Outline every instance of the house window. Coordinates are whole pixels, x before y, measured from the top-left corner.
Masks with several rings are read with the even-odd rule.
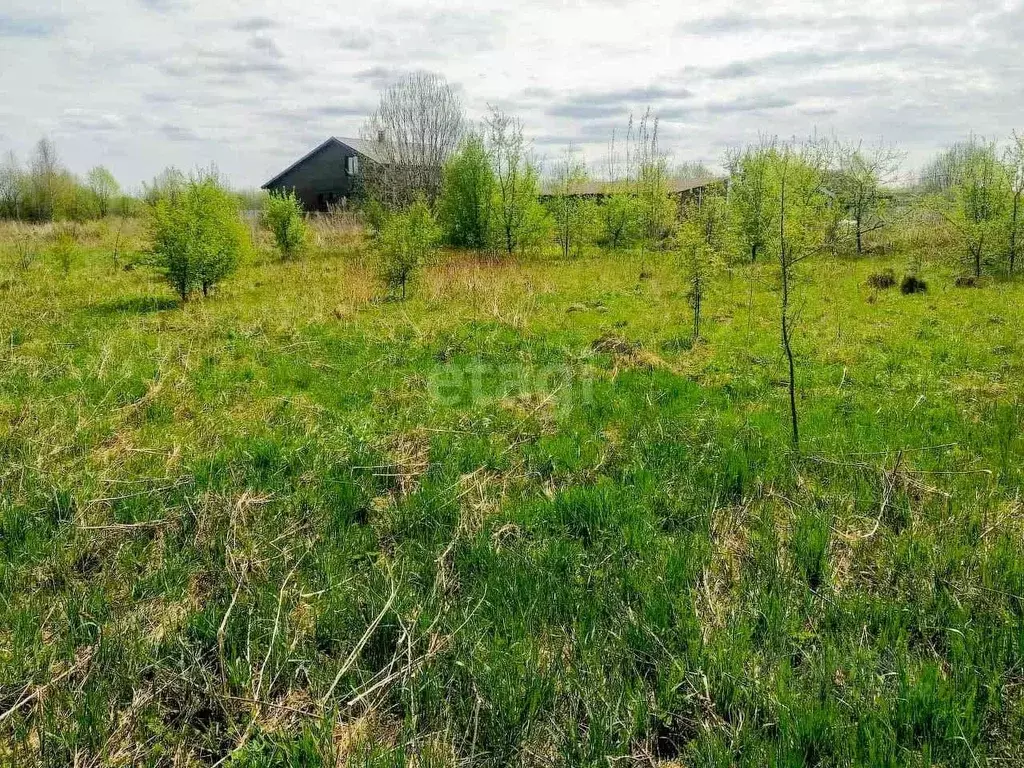
[[[348,175],[353,176],[358,175],[359,169],[358,156],[350,156],[346,158],[346,171]]]

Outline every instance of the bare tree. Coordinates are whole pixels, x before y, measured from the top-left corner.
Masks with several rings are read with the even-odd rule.
[[[61,169],[55,145],[50,139],[45,137],[40,139],[35,148],[35,152],[30,163],[30,183],[36,217],[42,220],[50,220],[54,218],[58,177]]]
[[[1004,163],[1011,190],[1008,247],[1007,255],[1008,263],[1008,271],[1010,275],[1014,274],[1016,258],[1022,236],[1022,202],[1024,202],[1024,136],[1014,131],[1011,143],[1006,152]]]
[[[865,236],[886,226],[886,218],[889,195],[886,188],[897,180],[900,166],[904,155],[893,147],[882,143],[866,147],[859,143],[855,145],[839,145],[836,152],[837,165],[835,178],[837,202],[853,221],[857,254],[863,254]]]
[[[0,168],[0,216],[11,218],[20,218],[24,179],[22,170],[15,154],[12,150],[7,155],[3,164]]]
[[[445,163],[457,149],[465,129],[465,120],[462,105],[454,89],[439,75],[426,72],[416,72],[405,76],[382,92],[379,105],[362,130],[363,139],[374,143],[380,164],[367,169],[366,184],[369,195],[386,206],[394,208],[406,206],[421,194],[432,207],[440,194]]]

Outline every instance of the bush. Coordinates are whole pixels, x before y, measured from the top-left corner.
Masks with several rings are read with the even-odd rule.
[[[387,218],[383,225],[378,238],[378,269],[381,280],[390,291],[400,290],[402,300],[406,298],[408,284],[433,251],[440,237],[440,231],[433,216],[425,202],[419,200],[405,210],[397,212]]]
[[[888,289],[896,285],[897,280],[894,272],[891,268],[878,273],[874,273],[869,276],[867,281],[869,286],[878,290]]]
[[[492,222],[495,177],[483,138],[472,133],[446,164],[438,208],[440,224],[446,243],[455,247],[482,249],[488,246]]]
[[[307,234],[303,207],[292,191],[286,193],[272,193],[265,200],[261,217],[264,226],[270,230],[283,259],[288,260],[301,251],[306,242]]]
[[[905,295],[927,292],[927,285],[925,281],[913,275],[906,275],[903,280],[900,287],[901,292]]]
[[[159,198],[154,205],[151,226],[154,260],[184,302],[194,290],[201,289],[204,296],[237,267],[246,245],[246,230],[241,220],[236,199],[212,177],[191,180],[176,194]]]
[[[78,239],[77,227],[73,224],[65,224],[57,227],[54,232],[51,248],[53,254],[61,268],[62,273],[66,276],[69,274]]]

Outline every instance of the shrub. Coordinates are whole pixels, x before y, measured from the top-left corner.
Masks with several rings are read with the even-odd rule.
[[[265,199],[261,218],[265,227],[270,230],[283,259],[288,260],[301,251],[307,241],[307,229],[305,224],[303,207],[292,191],[285,193],[272,193]]]
[[[893,269],[887,269],[880,272],[871,274],[867,281],[869,286],[878,290],[888,289],[896,285],[897,280]]]
[[[212,177],[191,180],[176,194],[158,198],[153,208],[151,231],[155,261],[184,302],[195,289],[201,289],[204,296],[236,268],[245,249],[246,231],[239,214],[236,199]]]
[[[914,275],[906,275],[903,280],[900,287],[901,292],[905,295],[927,292],[927,285],[925,281]]]
[[[493,213],[493,199],[495,179],[486,147],[482,138],[472,133],[464,141],[458,152],[450,158],[445,167],[441,195],[438,206],[440,224],[446,243],[456,247],[479,249],[485,248],[489,242]]]
[[[424,201],[418,200],[405,210],[397,212],[388,217],[383,225],[378,238],[378,269],[381,280],[390,291],[401,289],[401,299],[406,299],[407,286],[435,248],[440,236],[440,230],[429,208]]]
[[[72,224],[59,225],[55,230],[51,249],[53,254],[60,266],[63,274],[67,276],[70,271],[75,250],[77,246],[78,235],[76,226]]]

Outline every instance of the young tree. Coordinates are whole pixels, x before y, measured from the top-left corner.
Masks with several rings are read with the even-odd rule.
[[[715,270],[730,247],[731,238],[728,206],[724,197],[719,193],[712,192],[699,199],[690,201],[684,208],[681,225],[677,237],[689,290],[689,297],[693,313],[692,342],[696,344],[700,337],[703,305],[707,286]]]
[[[775,141],[762,138],[758,144],[730,153],[727,160],[730,177],[729,185],[730,193],[729,197],[733,220],[741,243],[750,256],[750,261],[755,262],[771,237],[776,213],[772,208],[776,200],[771,191],[769,181],[769,171],[775,155]]]
[[[1010,191],[1007,256],[1008,273],[1012,276],[1014,274],[1017,255],[1024,236],[1024,212],[1021,207],[1024,202],[1024,135],[1019,134],[1015,131],[1012,136],[1012,141],[1006,152],[1004,162]]]
[[[57,189],[61,169],[55,146],[51,140],[44,137],[37,143],[34,154],[30,162],[29,191],[32,218],[42,221],[52,221],[55,217]]]
[[[1009,183],[1003,165],[998,161],[995,144],[972,138],[972,145],[965,155],[965,161],[954,180],[952,205],[942,205],[941,212],[960,241],[967,267],[975,278],[981,277],[984,267],[993,257],[999,241],[1008,202]]]
[[[539,186],[539,173],[531,157],[525,140],[521,121],[508,115],[499,109],[492,107],[490,117],[485,121],[488,146],[494,169],[495,181],[494,208],[495,226],[492,232],[497,250],[504,250],[509,256],[540,243],[548,226],[543,206],[538,202]]]
[[[438,206],[439,216],[445,242],[456,247],[479,249],[486,248],[490,241],[493,216],[495,176],[483,137],[476,133],[469,133],[458,150],[449,160],[445,167],[441,196]]]
[[[418,200],[406,209],[391,214],[384,223],[377,239],[378,269],[382,281],[389,290],[400,290],[402,301],[406,298],[408,284],[434,251],[441,233],[428,205],[422,200]]]
[[[668,158],[660,149],[658,135],[658,121],[649,108],[633,132],[630,119],[630,147],[628,163],[635,190],[639,239],[641,251],[641,273],[645,271],[644,265],[647,250],[657,247],[671,235],[678,214],[676,202],[669,196],[668,179]]]
[[[585,164],[576,152],[567,151],[556,166],[551,187],[552,194],[549,205],[555,228],[555,238],[561,248],[563,257],[578,256],[583,246],[590,238],[593,227],[593,204],[582,195],[583,187],[587,181],[587,173]]]
[[[466,127],[462,105],[454,89],[439,75],[426,72],[415,72],[405,76],[382,92],[378,107],[362,130],[363,138],[374,143],[381,162],[367,169],[366,186],[369,197],[378,200],[388,208],[400,208],[408,205],[421,196],[433,207],[440,193],[445,164],[458,147]]]
[[[823,184],[827,157],[820,143],[810,142],[803,144],[779,144],[774,140],[761,140],[758,147],[746,150],[743,155],[764,169],[763,186],[763,210],[773,213],[772,227],[766,231],[762,247],[774,256],[779,272],[780,298],[780,335],[788,369],[788,388],[792,441],[795,447],[799,447],[799,425],[796,394],[796,375],[793,342],[796,317],[794,293],[798,278],[798,265],[818,249],[824,241],[823,233],[824,211],[828,199]]]
[[[838,145],[836,149],[837,163],[833,177],[836,187],[833,191],[839,204],[839,209],[848,214],[853,223],[857,254],[862,255],[864,247],[863,242],[865,236],[886,226],[887,205],[890,200],[885,187],[896,181],[903,155],[892,147],[881,143],[866,148],[862,144],[850,145]]]
[[[300,252],[306,243],[307,233],[303,207],[292,191],[272,193],[265,198],[261,217],[263,225],[270,230],[283,259],[288,260]]]
[[[241,219],[236,199],[212,175],[190,180],[177,194],[160,197],[153,207],[151,224],[152,248],[156,263],[184,302],[194,290],[201,289],[204,296],[236,268],[246,247],[246,229]]]
[[[97,166],[90,170],[87,176],[87,185],[92,195],[96,212],[101,218],[106,216],[110,213],[112,201],[120,194],[120,186],[111,172],[103,166]]]

